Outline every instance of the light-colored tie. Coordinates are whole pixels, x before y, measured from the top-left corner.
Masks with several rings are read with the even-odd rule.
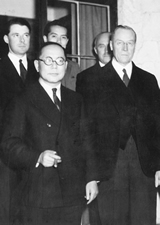
[[[53,93],[53,99],[56,106],[59,111],[61,110],[61,103],[56,94],[57,89],[55,88],[52,89]]]
[[[23,81],[24,82],[26,78],[27,71],[24,66],[22,62],[22,59],[19,60],[20,71],[20,75]]]
[[[123,82],[124,82],[126,86],[128,86],[129,80],[129,78],[127,74],[126,69],[124,69],[122,70],[124,74],[123,77]]]

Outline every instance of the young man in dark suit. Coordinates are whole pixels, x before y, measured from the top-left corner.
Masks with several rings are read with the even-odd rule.
[[[31,28],[29,24],[25,19],[19,18],[15,18],[8,21],[6,25],[6,33],[4,36],[4,41],[7,43],[9,51],[8,55],[4,56],[0,61],[0,138],[1,140],[2,129],[2,125],[3,115],[6,108],[9,103],[14,97],[16,95],[21,93],[24,89],[27,83],[31,82],[37,79],[36,72],[33,61],[29,60],[27,57],[27,53],[29,49],[30,43]],[[3,225],[8,225],[9,214],[8,216],[9,210],[10,192],[14,187],[17,183],[17,174],[5,167],[5,161],[3,165],[3,156],[1,156],[0,167],[1,174],[0,175],[0,220]],[[22,66],[23,73],[21,74],[20,68],[20,64],[19,60],[22,60],[23,65]],[[10,179],[8,177],[9,173],[13,173],[12,176],[13,182],[10,182]]]
[[[132,61],[136,45],[136,33],[132,28],[120,25],[114,30],[110,44],[111,49],[113,52],[113,59],[96,74],[87,74],[83,84],[83,88],[77,87],[80,93],[83,95],[92,131],[95,135],[97,155],[99,162],[99,173],[106,182],[101,182],[100,185],[104,186],[102,195],[103,205],[103,219],[101,216],[101,221],[103,225],[109,224],[120,225],[135,225],[146,224],[144,225],[156,224],[156,195],[154,177],[157,170],[159,170],[159,151],[160,145],[159,141],[160,135],[159,129],[160,125],[159,109],[160,103],[159,89],[156,78],[151,74],[137,67]],[[88,92],[82,92],[86,87]]]
[[[95,156],[93,146],[93,140],[89,132],[85,117],[82,98],[79,94],[68,89],[61,85],[67,66],[65,51],[59,43],[45,43],[41,50],[38,58],[35,62],[35,66],[40,76],[39,81],[27,87],[24,93],[13,101],[6,114],[6,120],[4,133],[2,141],[2,148],[6,159],[10,167],[18,169],[22,174],[22,179],[20,184],[12,195],[12,201],[18,193],[20,199],[19,210],[16,216],[14,214],[15,224],[24,225],[28,224],[31,225],[79,225],[81,221],[81,215],[86,203],[89,204],[98,194]]]
[[[44,33],[43,38],[44,42],[54,42],[58,43],[63,47],[64,47],[66,50],[69,39],[68,36],[68,25],[64,19],[63,18],[61,19],[52,21],[47,23],[44,29]],[[79,64],[69,59],[67,59],[68,63],[66,73],[62,81],[63,86],[75,91],[76,85],[76,77],[79,72],[80,74],[80,69]]]
[[[5,109],[6,106],[14,96],[20,93],[24,88],[27,83],[35,81],[38,77],[34,66],[34,62],[30,60],[27,56],[27,53],[29,49],[30,45],[31,28],[30,25],[27,20],[26,20],[22,18],[16,18],[9,20],[6,27],[6,33],[4,36],[4,40],[6,44],[7,42],[8,48],[9,50],[8,55],[4,56],[0,61],[0,94],[2,97],[1,108]]]

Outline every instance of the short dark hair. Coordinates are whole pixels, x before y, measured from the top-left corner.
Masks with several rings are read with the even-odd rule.
[[[63,50],[64,51],[65,59],[67,58],[66,53],[66,49],[62,47],[59,43],[55,42],[44,42],[40,48],[38,53],[38,57],[36,58],[39,58],[42,52],[42,49],[47,46],[52,45],[61,47]]]
[[[22,18],[12,18],[14,19],[10,19],[7,23],[5,34],[8,35],[10,31],[10,27],[15,24],[17,24],[23,26],[27,26],[29,30],[29,33],[31,33],[31,27],[29,23],[26,19]]]
[[[66,23],[64,19],[57,19],[59,20],[54,20],[47,23],[44,29],[43,35],[44,33],[45,37],[46,35],[47,37],[50,32],[52,26],[60,26],[66,28],[67,32],[67,37],[68,35],[68,31],[69,27],[68,29],[68,24]]]
[[[112,41],[113,41],[116,31],[119,29],[131,30],[135,35],[135,43],[137,39],[136,31],[135,33],[134,29],[129,26],[125,25],[118,25],[115,29],[112,34],[112,39],[111,37]]]

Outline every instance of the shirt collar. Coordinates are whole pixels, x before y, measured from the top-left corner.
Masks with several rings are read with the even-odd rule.
[[[19,60],[22,59],[23,64],[26,69],[27,69],[28,65],[27,59],[27,55],[26,54],[22,57],[21,58],[17,57],[17,55],[13,53],[9,52],[8,55],[8,56],[12,62],[16,67],[16,64],[19,68]]]
[[[53,87],[52,87],[49,85],[40,77],[39,80],[40,85],[42,86],[52,100],[53,102],[53,90],[52,92]],[[55,88],[57,89],[56,94],[60,101],[61,101],[61,84],[60,83],[54,87]]]
[[[99,62],[100,67],[104,67],[106,65],[100,61]]]
[[[119,63],[118,63],[114,57],[113,56],[112,63],[112,64],[114,68],[122,80],[123,76],[123,74],[124,74],[122,70],[125,69],[126,69],[127,74],[130,80],[132,72],[132,66],[133,68],[132,62],[129,62],[127,65],[123,66]]]

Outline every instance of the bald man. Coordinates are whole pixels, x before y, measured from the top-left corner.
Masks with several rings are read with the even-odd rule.
[[[109,47],[110,37],[110,33],[106,32],[101,32],[103,33],[98,34],[95,39],[94,42],[94,50],[97,56],[100,66],[102,67],[108,63],[110,61],[111,57],[111,52]]]
[[[19,225],[79,225],[81,220],[81,215],[83,211],[85,204],[89,204],[98,195],[97,181],[97,171],[92,142],[92,138],[88,132],[83,111],[83,104],[82,97],[77,93],[64,87],[61,83],[67,68],[67,63],[65,50],[60,44],[50,42],[44,44],[40,50],[37,60],[34,61],[36,69],[39,75],[39,80],[26,88],[25,92],[14,100],[6,113],[6,121],[4,118],[4,125],[7,121],[7,127],[5,124],[2,146],[6,160],[9,166],[18,170],[22,178],[12,195],[12,203],[17,195],[20,203],[16,209],[14,204],[10,205],[11,210],[11,214],[14,218],[14,224]]]

